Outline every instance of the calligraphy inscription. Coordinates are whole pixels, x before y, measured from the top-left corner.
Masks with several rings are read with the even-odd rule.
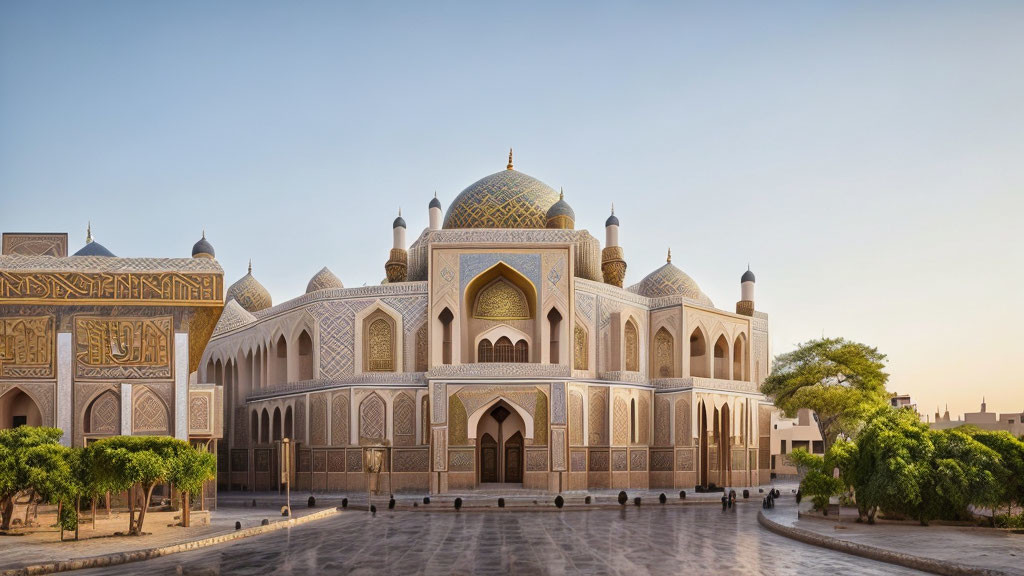
[[[115,318],[81,316],[75,318],[75,341],[76,377],[89,379],[130,378],[168,379],[172,377],[172,340],[173,320],[171,316],[148,318]]]
[[[223,301],[223,278],[216,274],[192,274],[176,272],[146,273],[15,272],[11,271],[0,271],[0,303],[28,303],[35,302],[53,304],[110,303],[114,302],[125,303],[211,305],[221,305]]]
[[[38,317],[16,317],[0,318],[0,378],[54,378],[54,316],[40,316]]]

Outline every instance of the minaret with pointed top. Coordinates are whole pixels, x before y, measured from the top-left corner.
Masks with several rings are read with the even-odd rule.
[[[514,149],[510,148],[508,159],[508,163],[506,169],[509,170],[513,170],[513,150]]]
[[[606,220],[605,226],[606,232],[606,245],[602,252],[602,259],[601,268],[604,282],[622,288],[627,267],[623,250],[619,243],[619,220],[614,212],[614,204],[612,204],[610,216]]]
[[[393,247],[390,252],[390,256],[385,265],[386,275],[389,283],[401,282],[405,282],[407,278],[408,260],[408,253],[406,247],[406,223],[401,214],[401,209],[399,208],[398,215],[393,224]]]
[[[442,226],[442,207],[440,201],[438,200],[436,190],[434,196],[431,200],[428,207],[429,217],[429,230],[440,230]]]
[[[749,263],[748,268],[741,278],[741,300],[737,302],[736,307],[737,314],[749,316],[753,316],[755,309],[754,295],[755,293],[755,276],[750,269]]]

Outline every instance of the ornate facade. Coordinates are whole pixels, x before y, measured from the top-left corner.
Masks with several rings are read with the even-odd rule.
[[[735,311],[716,308],[695,281],[669,261],[637,283],[623,289],[627,254],[619,243],[619,219],[613,214],[605,223],[605,246],[586,231],[575,229],[575,215],[564,195],[513,168],[511,155],[506,169],[481,179],[460,192],[445,216],[436,197],[428,204],[428,225],[407,248],[405,218],[393,222],[393,244],[383,259],[388,277],[382,285],[347,288],[326,268],[315,274],[304,294],[275,306],[251,273],[229,289],[229,301],[200,364],[200,379],[224,385],[226,428],[220,485],[232,490],[266,490],[278,487],[280,440],[291,438],[296,451],[295,488],[318,490],[365,490],[364,450],[387,447],[381,490],[447,492],[503,483],[550,491],[596,488],[691,488],[696,485],[749,486],[768,481],[768,405],[758,390],[769,363],[768,317],[754,308],[752,273],[743,276],[741,300]]]
[[[118,258],[92,239],[90,230],[85,248],[67,257],[67,234],[4,234],[0,268],[0,429],[26,425],[56,426],[64,430],[63,444],[82,446],[93,440],[114,435],[167,435],[214,447],[221,433],[223,411],[222,388],[197,380],[200,357],[220,317],[224,302],[223,273],[204,237],[193,250],[193,258]]]

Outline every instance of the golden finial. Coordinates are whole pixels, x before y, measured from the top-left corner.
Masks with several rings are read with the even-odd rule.
[[[564,198],[564,190],[561,186],[560,188],[560,200],[563,200]]]
[[[671,263],[671,248],[668,248],[667,258],[666,261],[667,263]]]
[[[248,272],[251,276],[252,270],[252,261],[250,257],[248,265]]]
[[[93,238],[91,232],[91,221],[89,221],[87,225],[87,231],[86,244],[92,243],[93,242]]]
[[[611,206],[611,214],[614,215],[614,203],[612,203]]]
[[[509,170],[513,170],[513,150],[511,147],[509,153],[508,163],[506,168]]]

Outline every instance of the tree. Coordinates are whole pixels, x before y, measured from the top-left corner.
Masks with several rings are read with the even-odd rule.
[[[1016,438],[1007,431],[984,431],[967,427],[962,427],[971,434],[974,439],[998,453],[1001,459],[1002,469],[997,472],[998,476],[996,482],[1000,492],[1000,503],[1006,505],[1010,514],[1014,505],[1020,506],[1024,505],[1024,442]]]
[[[60,536],[63,541],[64,530],[75,530],[77,540],[78,516],[78,504],[82,491],[82,486],[77,475],[80,450],[53,443],[36,445],[26,451],[25,460],[28,473],[28,486],[41,496],[44,501],[58,505],[59,511]]]
[[[815,411],[826,452],[841,432],[850,437],[863,423],[866,416],[887,401],[885,386],[889,375],[884,371],[886,357],[875,348],[838,338],[825,338],[800,344],[796,350],[776,357],[772,372],[762,384],[761,391],[772,399],[777,407],[783,410],[788,417],[794,417],[799,409],[807,408]]]
[[[129,515],[129,535],[141,535],[146,514],[150,504],[152,492],[156,485],[169,481],[172,463],[179,453],[187,449],[191,449],[187,442],[168,437],[154,436],[118,436],[100,440],[93,444],[96,470],[102,484],[116,490],[128,490],[137,489],[141,492],[142,500],[137,522],[132,509]]]
[[[169,478],[182,494],[182,525],[186,527],[190,526],[190,495],[201,491],[206,481],[216,477],[216,457],[213,453],[186,445],[186,447],[180,449],[170,464]]]
[[[790,455],[795,464],[805,473],[800,485],[801,493],[811,497],[815,509],[820,510],[826,513],[830,498],[841,493],[844,487],[841,480],[833,476],[832,472],[833,468],[829,464],[826,458],[811,454],[805,448],[800,448],[793,451]]]
[[[1002,493],[996,479],[1007,475],[998,453],[975,439],[965,430],[956,428],[942,431],[929,431],[935,451],[922,487],[923,495],[916,517],[923,525],[934,519],[962,520],[970,517],[969,506],[995,508],[1001,501]]]
[[[31,488],[29,464],[27,460],[28,453],[32,448],[43,445],[57,445],[64,432],[57,428],[22,426],[14,429],[0,430],[0,514],[3,518],[0,522],[0,530],[9,530],[14,509],[14,498],[20,492]]]

